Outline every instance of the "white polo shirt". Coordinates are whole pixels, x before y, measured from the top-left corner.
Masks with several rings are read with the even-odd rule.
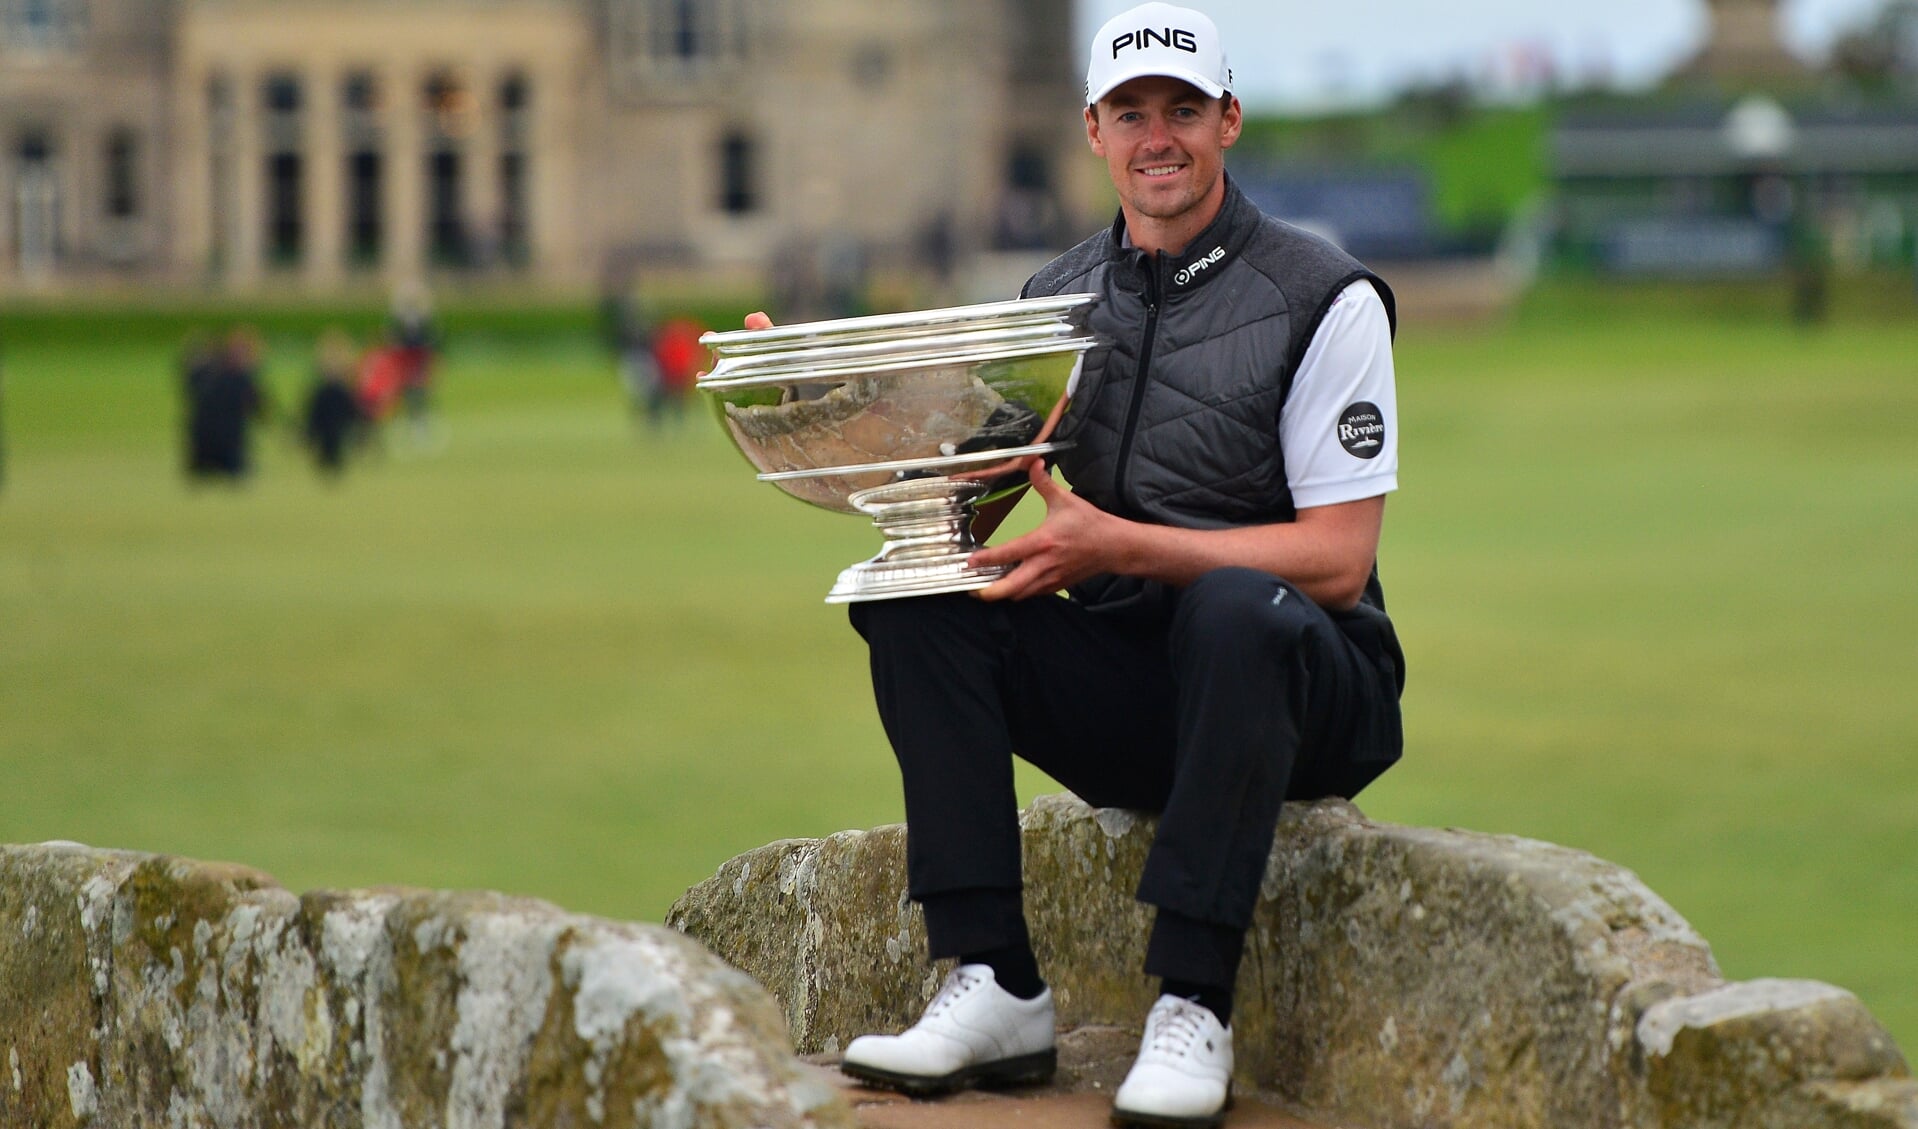
[[[1368,279],[1351,283],[1336,297],[1308,347],[1281,412],[1279,435],[1295,509],[1304,509],[1384,495],[1397,489],[1398,431],[1390,322],[1382,300]]]

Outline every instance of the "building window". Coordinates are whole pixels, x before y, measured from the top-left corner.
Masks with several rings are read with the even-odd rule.
[[[530,235],[527,157],[523,152],[505,152],[501,158],[501,189],[500,252],[505,261],[517,265],[526,263],[530,257]]]
[[[108,137],[105,156],[106,179],[105,210],[110,219],[129,220],[138,214],[137,148],[135,134],[131,129],[121,128],[113,131]]]
[[[607,0],[606,50],[617,88],[624,96],[643,97],[669,83],[680,89],[689,82],[718,84],[725,81],[748,55],[754,5],[741,0]]]
[[[347,259],[355,266],[376,266],[381,259],[383,239],[383,137],[380,124],[381,90],[375,76],[369,72],[352,72],[344,78],[340,91],[344,117]]]
[[[351,262],[362,265],[374,265],[380,261],[383,241],[382,199],[383,163],[380,151],[361,149],[347,154],[348,174],[348,257]]]
[[[428,78],[422,92],[434,143],[443,144],[457,141],[469,135],[475,121],[477,108],[472,93],[459,76],[450,71],[438,71]]]
[[[274,153],[267,158],[268,226],[268,255],[273,262],[283,264],[298,262],[303,248],[302,201],[302,158],[299,153]]]
[[[754,141],[742,132],[735,131],[726,135],[720,143],[720,204],[723,211],[731,215],[746,215],[758,209],[756,186],[756,154]]]
[[[423,108],[428,115],[429,131],[426,159],[427,251],[432,262],[446,266],[468,266],[470,246],[465,218],[466,168],[463,148],[478,115],[471,91],[458,75],[448,69],[433,73],[422,88]]]
[[[299,262],[304,250],[304,161],[301,144],[303,89],[297,75],[276,72],[262,79],[261,93],[264,110],[266,193],[266,252],[270,262],[284,266]]]
[[[667,53],[682,59],[699,58],[702,38],[698,10],[693,0],[670,0],[667,6],[665,29],[669,40]]]
[[[1060,212],[1052,184],[1051,160],[1044,148],[1032,143],[1015,144],[1008,158],[1005,183],[994,230],[994,244],[1001,249],[1034,250],[1048,247],[1058,236]]]
[[[854,84],[867,91],[877,91],[885,86],[894,69],[891,53],[883,43],[869,43],[856,50],[853,54],[851,64],[851,76]]]
[[[528,181],[528,149],[530,138],[530,84],[522,74],[511,74],[500,83],[499,92],[501,144],[498,170],[500,209],[497,232],[500,256],[505,262],[516,265],[524,264],[530,258],[530,227]]]
[[[512,74],[501,81],[499,89],[499,104],[503,151],[524,148],[530,136],[530,84],[522,74]]]
[[[11,45],[30,50],[68,49],[77,45],[84,25],[83,0],[0,0],[0,38]]]
[[[650,0],[651,52],[656,59],[694,63],[731,54],[737,41],[738,19],[734,0]]]
[[[461,154],[453,150],[441,150],[428,155],[428,225],[429,253],[434,262],[441,265],[461,266],[467,263],[467,243],[462,211],[463,191],[463,174]]]
[[[57,179],[54,167],[55,151],[51,136],[36,128],[23,134],[18,142],[11,204],[17,267],[24,276],[43,276],[52,270],[58,257],[59,243],[58,233],[60,205]]]

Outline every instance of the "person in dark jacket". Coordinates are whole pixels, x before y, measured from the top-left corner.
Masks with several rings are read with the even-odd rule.
[[[357,358],[352,340],[342,330],[332,329],[322,335],[316,353],[314,377],[307,396],[302,435],[315,460],[316,468],[326,477],[335,478],[343,471],[347,452],[361,437],[366,420],[354,387],[357,368]]]
[[[187,363],[184,381],[188,405],[188,471],[190,480],[225,479],[231,481],[243,480],[251,469],[251,425],[268,415],[268,403],[258,376],[264,348],[257,331],[244,327],[232,330],[221,347]]]
[[[878,710],[902,771],[908,829],[908,890],[923,908],[931,956],[959,961],[921,1020],[903,1033],[854,1039],[842,1069],[863,1080],[916,1093],[1044,1079],[1055,1067],[1053,1010],[1024,922],[1012,756],[1028,759],[1091,804],[1160,813],[1137,896],[1156,910],[1143,970],[1160,981],[1137,1061],[1113,1100],[1122,1124],[1215,1126],[1230,1094],[1233,988],[1283,800],[1354,795],[1400,757],[1403,662],[1375,566],[1385,497],[1398,484],[1392,293],[1379,278],[1328,242],[1260,214],[1224,171],[1243,121],[1216,27],[1201,13],[1154,2],[1115,17],[1094,37],[1087,79],[1086,135],[1120,196],[1115,223],[1047,265],[1025,285],[1025,296],[1097,292],[1090,325],[1110,346],[1087,355],[1059,436],[1075,444],[1057,460],[1070,491],[1035,460],[1028,481],[1047,511],[1036,530],[975,553],[973,564],[1011,566],[1010,573],[977,593],[853,603],[851,620],[868,643]],[[981,512],[975,530],[988,535],[1017,498]]]

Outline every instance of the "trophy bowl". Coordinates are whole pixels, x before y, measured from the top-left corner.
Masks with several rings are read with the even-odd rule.
[[[734,443],[765,480],[793,497],[835,512],[866,514],[886,539],[878,556],[842,571],[826,602],[841,603],[970,590],[987,586],[1007,569],[972,567],[966,559],[979,547],[970,530],[976,506],[1023,485],[1025,461],[1066,447],[1052,439],[1087,351],[1099,344],[1085,324],[1097,295],[1077,294],[716,333],[700,338],[713,351],[714,367],[698,381]]]

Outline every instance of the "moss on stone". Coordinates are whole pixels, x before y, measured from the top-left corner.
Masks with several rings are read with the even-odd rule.
[[[490,894],[405,891],[319,892],[297,900],[255,870],[73,848],[0,847],[0,1126],[220,1126],[224,1129],[394,1129],[401,1126],[515,1127],[652,1123],[648,1110],[687,1126],[850,1126],[843,1101],[811,1091],[798,1073],[775,1006],[762,990],[674,932],[568,915],[545,903]],[[600,975],[632,980],[665,1001],[662,1010],[635,1003],[615,1024],[596,1020],[587,1040],[562,965],[576,944],[601,954]]]
[[[92,988],[94,979],[71,866],[58,849],[37,855],[18,848],[0,848],[0,1126],[40,1126],[56,1129],[77,1125],[69,1090],[69,1071],[80,1064],[96,1074],[93,1033],[99,1025],[100,1013]]]

